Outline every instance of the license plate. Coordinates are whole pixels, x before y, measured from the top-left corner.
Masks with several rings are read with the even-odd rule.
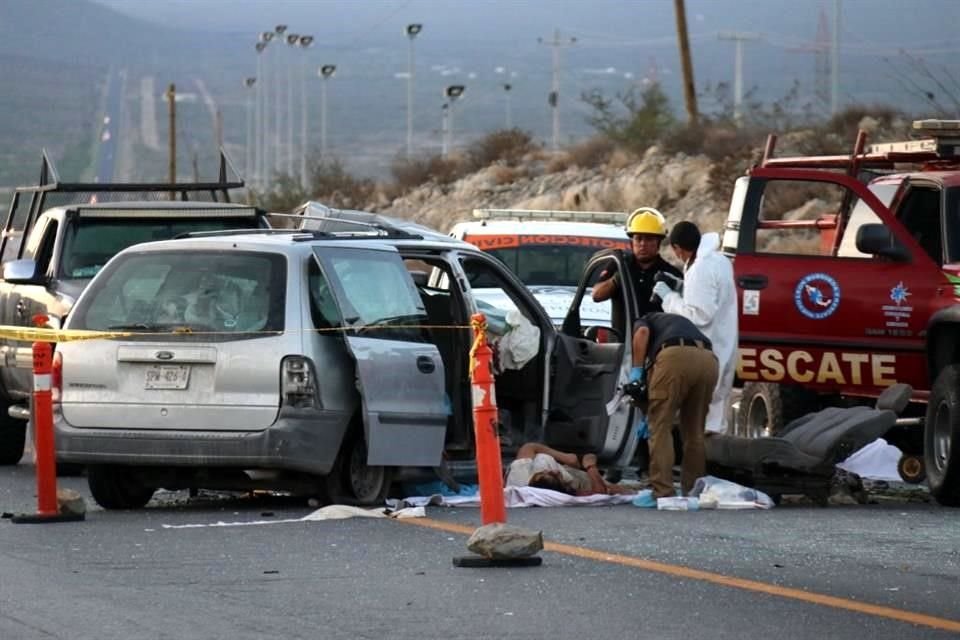
[[[190,365],[151,365],[146,369],[145,378],[145,389],[183,389],[187,388],[189,379],[190,369]]]

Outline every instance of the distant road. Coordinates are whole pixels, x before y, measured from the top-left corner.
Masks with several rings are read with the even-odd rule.
[[[95,181],[105,183],[113,181],[117,146],[117,135],[119,131],[122,97],[122,84],[120,73],[115,70],[111,70],[108,79],[107,96],[97,152]]]
[[[161,145],[158,132],[156,114],[156,100],[154,76],[143,76],[140,82],[140,128],[141,138],[145,146],[154,151],[162,152],[166,148]]]

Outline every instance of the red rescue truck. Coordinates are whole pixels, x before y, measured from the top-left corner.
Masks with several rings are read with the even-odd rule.
[[[915,388],[913,411],[886,438],[905,452],[899,467],[902,478],[916,483],[926,479],[935,498],[942,504],[960,506],[960,121],[926,120],[913,123],[920,140],[867,146],[862,131],[850,156],[773,158],[776,136],[770,136],[761,162],[737,181],[723,238],[723,250],[733,258],[739,297],[740,344],[739,379],[744,385],[736,426],[741,435],[771,434],[792,418],[824,406],[869,401],[894,382],[906,382]]]

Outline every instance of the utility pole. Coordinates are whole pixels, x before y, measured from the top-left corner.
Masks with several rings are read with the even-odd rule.
[[[561,52],[563,47],[571,46],[576,43],[576,37],[561,40],[560,31],[556,29],[552,40],[546,41],[542,38],[538,38],[539,43],[552,47],[552,87],[548,97],[548,103],[552,110],[552,139],[551,146],[554,151],[559,150],[560,132],[560,112],[559,108],[560,90]]]
[[[689,125],[696,125],[699,119],[693,72],[693,67],[687,28],[684,0],[674,0],[675,13],[682,69],[685,103]]]
[[[168,140],[169,150],[168,173],[170,184],[175,184],[177,175],[176,164],[176,127],[175,84],[171,83],[168,87],[166,94],[168,104]],[[170,200],[176,200],[176,192],[172,190],[170,193]]]
[[[511,92],[513,86],[509,83],[504,83],[503,86],[505,93],[505,126],[506,130],[512,130],[512,125]]]
[[[306,75],[306,64],[307,56],[305,50],[311,46],[314,39],[312,35],[302,35],[299,40],[299,46],[304,50],[300,58],[300,78],[301,112],[300,153],[300,184],[305,194],[309,189],[309,182],[307,174],[308,133],[307,120],[307,111],[308,107],[307,100]]]
[[[760,40],[760,36],[754,33],[740,32],[722,32],[717,35],[720,40],[726,40],[735,42],[734,97],[734,118],[738,125],[742,119],[743,79],[743,43],[747,42]]]
[[[834,0],[834,13],[832,39],[830,71],[831,75],[830,110],[832,115],[837,113],[839,104],[839,37],[841,17],[841,0]]]

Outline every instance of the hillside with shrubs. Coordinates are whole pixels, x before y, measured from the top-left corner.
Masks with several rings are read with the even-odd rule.
[[[732,105],[724,103],[724,86],[715,90],[715,99],[727,106],[704,116],[694,126],[677,120],[660,88],[653,86],[637,94],[628,93],[609,98],[596,93],[582,96],[592,108],[591,122],[596,132],[594,137],[559,151],[544,150],[528,133],[517,129],[495,131],[451,155],[398,158],[393,162],[390,180],[378,181],[352,176],[337,159],[313,164],[311,189],[306,193],[294,180],[281,176],[270,194],[254,194],[260,204],[273,211],[285,211],[310,198],[338,208],[356,208],[411,219],[442,231],[470,217],[474,208],[511,208],[608,211],[629,211],[640,206],[653,206],[664,212],[670,220],[691,219],[707,230],[719,231],[724,221],[734,180],[760,158],[767,133],[778,134],[777,155],[837,154],[850,152],[858,129],[866,129],[872,142],[907,138],[912,117],[886,107],[851,107],[829,119],[819,119],[791,103],[791,94],[775,104],[746,103],[735,116]]]

